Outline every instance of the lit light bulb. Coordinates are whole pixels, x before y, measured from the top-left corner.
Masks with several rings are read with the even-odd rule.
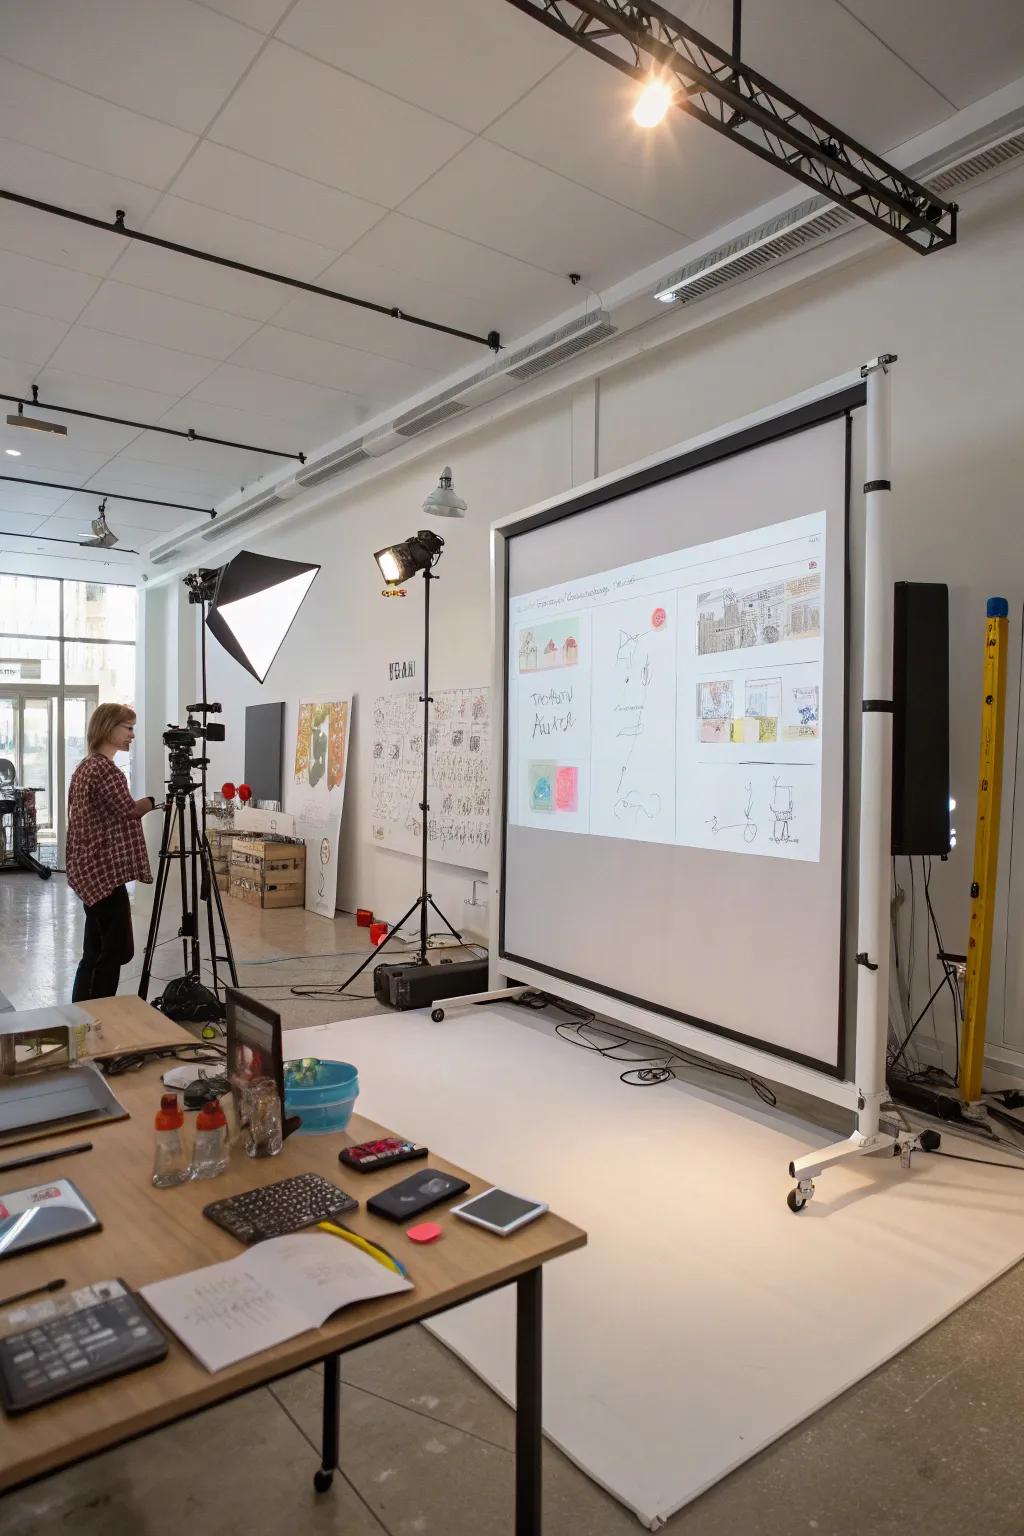
[[[955,835],[951,835],[950,840],[950,847],[954,849],[957,845],[957,839]]]
[[[949,811],[951,812],[955,810],[957,805],[957,800],[953,797],[949,797]]]
[[[8,456],[16,457],[21,456],[21,451],[13,448],[7,448],[5,451]]]
[[[655,78],[651,78],[640,93],[633,110],[633,118],[637,125],[646,128],[654,127],[663,120],[673,99],[672,89],[665,81]]]

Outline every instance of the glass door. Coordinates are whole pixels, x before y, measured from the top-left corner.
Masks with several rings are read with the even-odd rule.
[[[58,698],[56,693],[45,694],[25,693],[21,700],[21,750],[20,783],[36,791],[36,814],[39,844],[38,856],[41,861],[52,866],[57,862],[59,829],[57,816],[58,792],[57,739],[56,723]]]
[[[16,696],[9,694],[0,694],[0,799],[4,790],[8,785],[19,781],[18,771],[19,757],[19,701]]]

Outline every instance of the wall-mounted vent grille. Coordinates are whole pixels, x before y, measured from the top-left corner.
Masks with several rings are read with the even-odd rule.
[[[756,227],[688,264],[671,276],[658,290],[658,297],[672,297],[681,304],[692,303],[734,282],[831,239],[840,234],[857,222],[853,214],[818,197],[804,202],[780,217]]]
[[[598,310],[568,323],[541,340],[515,352],[492,366],[492,372],[504,374],[522,382],[533,378],[614,335],[616,329],[606,311]]]
[[[369,456],[360,444],[347,446],[315,462],[296,474],[295,478],[303,488],[310,488],[320,484],[335,475],[340,474],[359,463],[367,461]]]
[[[220,520],[214,520],[201,536],[205,540],[211,540],[229,531],[233,531],[240,525],[285,503],[285,499],[271,491],[240,507]]]
[[[1010,163],[1024,156],[1024,133],[1018,133],[984,149],[929,179],[929,187],[942,194],[976,180],[980,177],[1001,169]]]
[[[399,417],[392,423],[392,429],[403,437],[410,438],[430,429],[444,421],[462,413],[466,408],[458,399],[447,399],[431,404],[425,408],[418,408]]]

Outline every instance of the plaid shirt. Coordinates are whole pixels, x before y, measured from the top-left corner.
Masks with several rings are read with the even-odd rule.
[[[152,878],[141,824],[124,774],[109,757],[99,753],[86,757],[73,772],[69,788],[66,863],[68,883],[87,907],[94,905],[127,881],[151,882]]]

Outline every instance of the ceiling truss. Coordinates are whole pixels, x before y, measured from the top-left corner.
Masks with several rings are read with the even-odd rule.
[[[517,9],[629,76],[644,82],[653,70],[676,88],[675,103],[686,113],[854,213],[868,223],[923,255],[956,242],[957,209],[862,145],[745,64],[739,59],[739,6],[734,7],[733,52],[727,52],[652,0],[507,0]]]

